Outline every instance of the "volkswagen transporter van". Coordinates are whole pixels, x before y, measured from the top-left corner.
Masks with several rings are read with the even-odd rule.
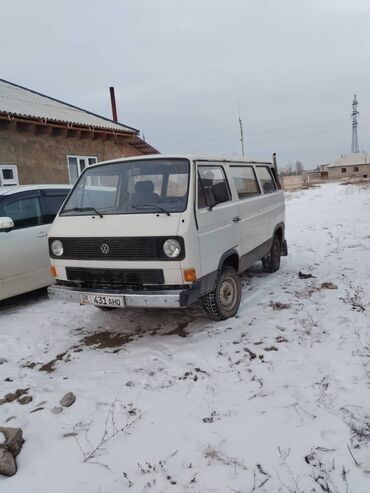
[[[241,297],[240,273],[261,259],[266,272],[276,272],[280,266],[280,257],[287,254],[285,235],[285,210],[283,193],[280,189],[276,167],[271,162],[253,162],[242,159],[223,159],[186,156],[153,155],[109,161],[86,167],[64,204],[49,233],[49,248],[52,265],[51,270],[57,282],[48,289],[51,297],[95,305],[102,308],[151,307],[163,308],[186,307],[200,301],[207,315],[214,320],[222,320],[234,316],[238,310]]]

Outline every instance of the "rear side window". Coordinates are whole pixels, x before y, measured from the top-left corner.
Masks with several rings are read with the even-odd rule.
[[[10,217],[14,223],[14,229],[19,229],[37,226],[42,223],[41,206],[40,201],[38,197],[27,197],[13,200],[9,200],[4,204],[0,206],[0,217]]]
[[[226,188],[228,195],[228,200],[230,200],[230,194],[229,189],[224,171],[221,166],[198,166],[198,207],[199,209],[207,207],[215,202],[214,192],[212,187],[216,185],[219,186],[223,184]]]
[[[238,195],[239,199],[244,199],[261,194],[254,170],[252,166],[231,166],[230,170]]]
[[[261,184],[262,189],[264,194],[272,193],[273,192],[277,190],[274,182],[272,176],[270,169],[266,166],[257,166],[256,168],[256,172]]]
[[[52,223],[55,217],[62,205],[69,191],[70,190],[59,190],[57,191],[50,191],[44,192],[43,197],[44,211],[43,218],[43,222],[46,224]]]

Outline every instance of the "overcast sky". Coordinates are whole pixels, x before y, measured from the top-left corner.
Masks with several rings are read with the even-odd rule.
[[[359,101],[359,149],[370,150],[370,0],[62,0],[0,0],[1,77],[111,118],[108,86],[115,85],[119,120],[144,132],[146,140],[162,152],[189,152],[223,155],[240,154],[237,103],[244,123],[246,153],[250,158],[267,159],[275,150],[281,166],[301,159],[306,169],[331,160],[351,149],[351,102],[355,92]]]

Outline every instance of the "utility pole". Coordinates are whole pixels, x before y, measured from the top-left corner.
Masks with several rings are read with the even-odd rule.
[[[359,115],[359,111],[357,109],[358,103],[357,98],[355,93],[352,104],[352,115],[351,113],[352,121],[352,136],[351,153],[358,153],[359,151],[358,134],[358,123],[357,116]]]
[[[245,156],[244,139],[243,129],[243,125],[240,114],[239,102],[238,105],[238,115],[240,131],[240,138],[242,154],[243,158]]]

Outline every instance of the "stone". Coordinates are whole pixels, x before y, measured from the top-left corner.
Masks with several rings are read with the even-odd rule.
[[[40,411],[44,409],[44,407],[36,407],[36,408],[30,411],[30,413],[34,413]]]
[[[19,404],[24,405],[29,404],[33,399],[33,397],[29,395],[25,395],[25,396],[19,398],[18,400]]]
[[[17,389],[14,393],[16,396],[18,398],[24,395],[25,394],[27,394],[29,390],[29,388],[24,388],[26,389]]]
[[[16,400],[17,399],[17,395],[14,393],[9,393],[4,396],[4,400],[7,402],[12,402]]]
[[[27,388],[23,389],[18,389],[13,393],[9,393],[4,396],[5,401],[10,403],[16,400],[23,395],[28,393],[29,389],[30,388]]]
[[[8,360],[4,358],[0,357],[0,365],[1,365],[8,362]]]
[[[6,439],[3,445],[15,458],[18,455],[22,447],[24,442],[22,429],[18,428],[6,427],[0,427],[0,432],[3,433]]]
[[[63,407],[59,406],[55,406],[51,409],[51,413],[55,414],[59,414],[63,412]]]
[[[61,406],[65,407],[69,407],[75,402],[76,398],[76,396],[72,393],[74,392],[68,392],[68,393],[64,395],[64,396],[60,401]]]
[[[9,476],[13,476],[16,472],[17,471],[15,459],[14,458],[10,451],[7,450],[4,446],[0,445],[0,474],[2,475]]]

